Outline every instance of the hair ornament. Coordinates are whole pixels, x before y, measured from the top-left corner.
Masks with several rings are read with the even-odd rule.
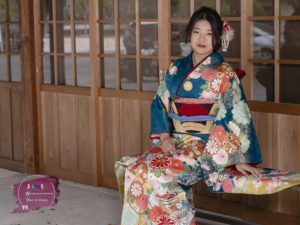
[[[225,52],[227,51],[229,44],[229,43],[234,37],[234,30],[228,23],[224,22],[223,25],[223,31],[221,39],[222,41],[222,51]]]

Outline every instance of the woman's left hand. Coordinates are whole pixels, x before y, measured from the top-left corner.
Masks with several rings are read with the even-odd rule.
[[[246,163],[242,163],[240,164],[236,164],[235,166],[237,170],[245,176],[248,176],[248,172],[249,173],[255,177],[257,177],[257,178],[262,176],[261,171],[261,169],[259,168],[254,167]]]

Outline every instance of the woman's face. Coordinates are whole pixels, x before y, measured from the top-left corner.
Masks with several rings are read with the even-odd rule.
[[[201,59],[207,56],[213,52],[213,46],[212,31],[211,26],[209,22],[205,20],[199,20],[194,26],[191,36],[191,45],[194,52],[195,56],[196,57]]]

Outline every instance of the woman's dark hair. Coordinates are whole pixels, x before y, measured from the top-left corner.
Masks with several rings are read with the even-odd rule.
[[[209,22],[211,26],[212,30],[213,48],[214,51],[218,51],[221,46],[221,39],[223,28],[223,22],[219,14],[214,10],[208,7],[202,7],[195,11],[190,19],[185,32],[185,42],[190,42],[192,32],[194,27],[197,22],[201,20],[205,20]]]

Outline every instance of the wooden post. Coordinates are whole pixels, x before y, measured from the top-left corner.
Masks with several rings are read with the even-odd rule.
[[[91,46],[90,48],[91,70],[91,103],[92,101],[91,108],[91,123],[93,124],[91,127],[91,134],[95,138],[92,138],[93,142],[92,144],[94,157],[95,161],[93,163],[93,173],[94,171],[93,178],[94,176],[93,183],[95,185],[100,185],[102,181],[101,180],[101,151],[100,147],[101,139],[100,141],[101,136],[100,131],[100,112],[99,108],[100,106],[98,92],[100,81],[99,71],[102,69],[99,64],[98,53],[100,52],[96,45],[99,45],[95,43],[100,43],[99,38],[99,34],[97,31],[98,26],[97,21],[99,13],[99,6],[96,1],[90,0],[89,3],[89,11],[90,19],[89,17],[90,33],[90,42]]]
[[[21,0],[20,3],[21,27],[21,38],[22,42],[21,59],[21,63],[23,76],[24,104],[24,113],[23,117],[24,129],[24,155],[25,171],[28,173],[38,173],[38,160],[37,121],[37,114],[35,85],[36,81],[35,76],[35,70],[34,45],[34,38],[33,34],[34,29],[33,24],[33,0]]]

